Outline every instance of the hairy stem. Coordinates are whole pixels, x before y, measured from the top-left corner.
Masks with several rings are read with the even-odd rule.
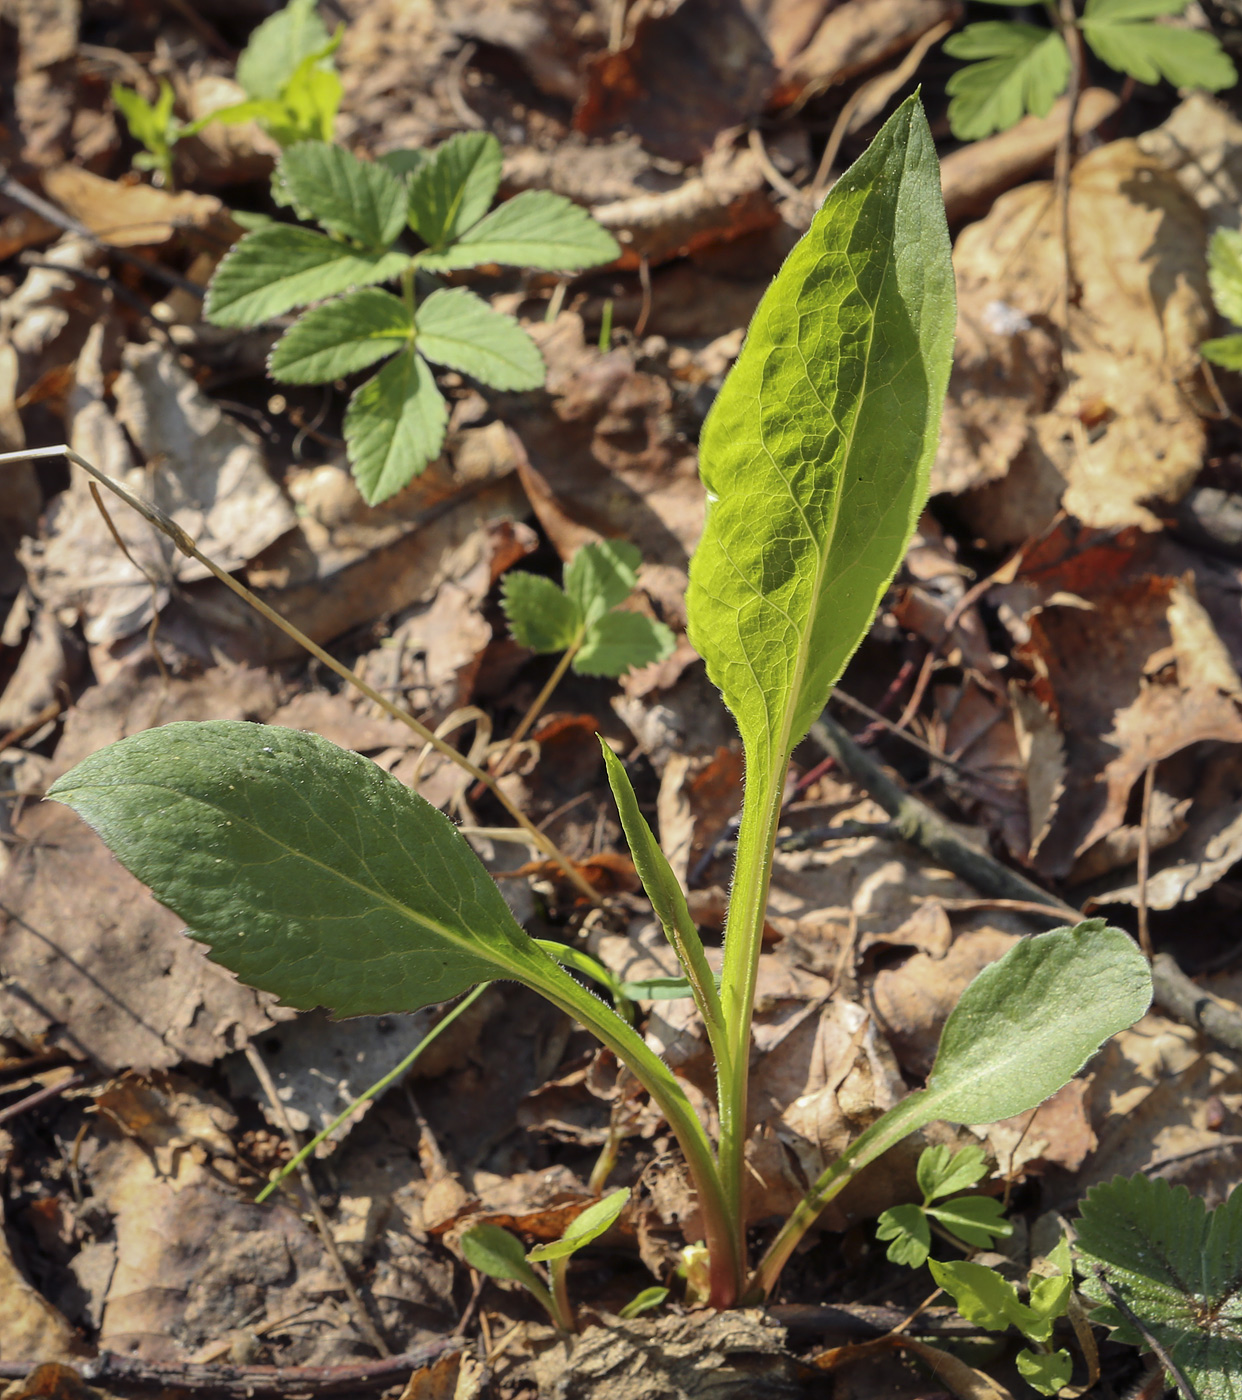
[[[571,1333],[577,1331],[575,1312],[570,1302],[568,1290],[568,1281],[569,1255],[549,1260],[549,1271],[552,1288],[552,1296],[557,1324],[563,1330]]]

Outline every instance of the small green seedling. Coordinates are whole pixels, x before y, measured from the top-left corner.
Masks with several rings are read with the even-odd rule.
[[[945,41],[944,50],[951,56],[972,61],[951,76],[946,86],[950,96],[949,121],[954,136],[971,141],[1011,127],[1026,114],[1045,115],[1069,84],[1072,64],[1058,6],[1047,6],[1053,28],[1013,20],[972,23]],[[1213,34],[1151,22],[1159,18],[1182,15],[1190,0],[1087,0],[1083,14],[1073,21],[1087,45],[1102,63],[1142,83],[1158,84],[1163,78],[1175,86],[1216,91],[1231,87],[1238,81],[1235,66]],[[1008,0],[987,0],[1009,8]]]
[[[1209,244],[1209,281],[1215,306],[1220,315],[1233,324],[1242,326],[1242,231],[1220,228],[1215,231]],[[1200,349],[1205,358],[1226,369],[1242,370],[1242,333],[1235,333],[1202,342]]]
[[[460,1241],[462,1252],[470,1266],[490,1277],[518,1282],[529,1291],[546,1310],[558,1328],[566,1332],[577,1331],[575,1312],[570,1304],[567,1285],[568,1263],[574,1253],[596,1240],[615,1224],[630,1199],[630,1189],[623,1187],[589,1206],[572,1221],[559,1240],[539,1246],[527,1253],[518,1237],[501,1227],[486,1222],[464,1231]],[[534,1268],[534,1264],[548,1264],[547,1282]],[[631,1302],[631,1308],[658,1290],[647,1290]],[[644,1304],[638,1311],[657,1305],[662,1298]]]
[[[608,776],[637,870],[691,990],[715,1059],[719,1138],[714,1142],[678,1078],[629,1023],[517,923],[487,870],[448,818],[369,760],[301,731],[237,722],[176,723],[134,735],[92,755],[53,783],[48,796],[73,806],[227,969],[296,1007],[326,1006],[340,1016],[406,1011],[459,996],[483,980],[512,979],[536,991],[615,1052],[662,1111],[686,1158],[704,1225],[708,1298],[716,1308],[768,1297],[787,1259],[827,1205],[869,1162],[933,1120],[985,1124],[1031,1109],[1062,1087],[1111,1035],[1135,1022],[1151,1003],[1149,965],[1130,937],[1096,919],[1021,941],[974,979],[947,1020],[928,1082],[878,1119],[816,1180],[752,1269],[745,1200],[751,1026],[768,891],[790,761],[870,626],[925,506],[951,360],[955,316],[953,272],[934,144],[916,96],[889,118],[866,154],[838,180],[758,307],[745,345],[704,424],[699,456],[709,506],[687,593],[690,636],[742,731],[747,780],[718,982],[679,884],[641,810],[622,763],[605,748]],[[332,148],[293,147],[285,176],[299,204],[308,198],[329,234],[282,226],[250,235],[220,268],[211,292],[216,316],[245,325],[358,284],[400,275],[412,300],[413,272],[499,261],[557,267],[597,257],[604,235],[584,212],[544,194],[521,195],[486,216],[499,166],[460,138],[416,165],[408,189],[388,167],[354,162]],[[379,469],[365,446],[367,491],[382,494],[412,468],[391,443],[425,443],[423,350],[443,364],[444,329],[429,334],[418,318],[440,292],[388,325],[378,352],[367,337],[323,339],[334,373],[397,352],[353,410],[380,425]],[[407,217],[427,248],[411,257],[391,247]]]
[[[571,271],[613,260],[620,252],[615,240],[579,206],[547,191],[525,191],[488,213],[501,176],[502,148],[490,133],[472,132],[454,136],[431,152],[403,151],[370,163],[324,141],[303,141],[286,149],[278,165],[273,185],[300,216],[318,222],[321,230],[270,222],[244,236],[217,267],[207,294],[205,316],[219,326],[250,326],[274,319],[297,307],[320,302],[291,325],[272,350],[268,371],[281,382],[304,384],[334,381],[386,360],[387,364],[352,393],[343,431],[355,478],[367,502],[376,505],[402,488],[441,452],[449,413],[430,366],[440,364],[501,390],[530,390],[544,383],[545,367],[537,346],[512,316],[497,312],[467,287],[439,287],[418,300],[416,278],[491,263]],[[422,251],[406,250],[403,240],[412,231]],[[400,281],[400,296],[373,284]]]
[[[173,115],[174,91],[168,80],[160,79],[158,97],[153,105],[137,91],[114,83],[111,90],[113,100],[125,119],[129,132],[145,149],[133,158],[135,168],[156,172],[164,188],[171,189],[173,185],[172,148],[184,133],[184,127]]]
[[[937,1145],[922,1152],[917,1168],[917,1180],[924,1197],[922,1203],[901,1205],[882,1212],[877,1223],[877,1238],[891,1241],[886,1255],[890,1261],[917,1269],[927,1260],[931,1243],[930,1220],[935,1220],[956,1241],[966,1247],[989,1248],[995,1239],[1011,1236],[1013,1226],[1003,1218],[1003,1203],[991,1197],[953,1195],[976,1184],[988,1172],[984,1150],[972,1145],[953,1154],[947,1146]]]
[[[630,1302],[623,1306],[618,1315],[623,1320],[633,1319],[662,1305],[668,1297],[670,1289],[657,1285],[641,1290]]]
[[[928,1263],[936,1283],[952,1296],[960,1313],[970,1321],[989,1330],[1003,1332],[1013,1325],[1034,1345],[1020,1352],[1016,1359],[1019,1372],[1030,1385],[1044,1395],[1052,1395],[1068,1384],[1073,1367],[1069,1352],[1050,1348],[1054,1322],[1068,1311],[1073,1287],[1073,1274],[1068,1240],[1064,1237],[1044,1261],[1049,1273],[1031,1273],[1028,1280],[1030,1301],[1022,1303],[1014,1286],[990,1267],[967,1261],[941,1263],[931,1258]]]
[[[514,640],[537,654],[562,652],[561,659],[515,731],[509,750],[526,735],[568,668],[579,674],[617,678],[629,671],[666,658],[674,650],[674,636],[664,624],[638,612],[618,610],[637,585],[641,551],[626,541],[608,540],[583,545],[563,570],[563,589],[544,577],[524,571],[509,571],[502,582],[502,603]]]
[[[1082,1204],[1075,1247],[1085,1295],[1097,1302],[1090,1321],[1111,1327],[1115,1338],[1155,1353],[1187,1400],[1235,1400],[1242,1392],[1242,1189],[1234,1189],[1227,1202],[1208,1212],[1204,1201],[1180,1187],[1141,1174],[1092,1187]]]

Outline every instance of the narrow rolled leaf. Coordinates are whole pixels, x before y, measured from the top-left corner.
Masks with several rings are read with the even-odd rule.
[[[588,1207],[571,1222],[560,1239],[540,1246],[530,1251],[527,1257],[532,1263],[568,1257],[605,1233],[618,1219],[630,1198],[630,1188],[621,1188]]]
[[[461,1235],[460,1244],[463,1256],[471,1267],[491,1278],[518,1282],[535,1291],[542,1290],[543,1284],[528,1262],[522,1242],[509,1231],[490,1223],[481,1223],[470,1228]]]
[[[444,247],[481,219],[491,205],[500,181],[503,153],[500,142],[490,133],[475,131],[456,134],[440,145],[417,166],[409,188],[408,223],[433,250]]]
[[[268,370],[275,379],[293,383],[315,383],[333,380],[365,368],[409,345],[414,325],[405,304],[391,293],[368,287],[307,312],[286,331],[269,356]]]
[[[276,99],[299,65],[304,59],[323,50],[331,38],[318,14],[315,0],[291,0],[285,7],[262,22],[253,32],[237,63],[236,80],[252,99]]]
[[[1242,1189],[1234,1189],[1227,1202],[1209,1213],[1202,1198],[1191,1196],[1186,1188],[1140,1174],[1093,1187],[1082,1204],[1076,1244],[1084,1293],[1106,1305],[1092,1312],[1092,1319],[1111,1326],[1118,1339],[1140,1347],[1148,1345],[1141,1332],[1112,1305],[1097,1269],[1189,1380],[1202,1400],[1235,1400],[1242,1395]]]
[[[930,1230],[923,1209],[914,1204],[903,1204],[884,1211],[877,1220],[877,1239],[890,1242],[886,1257],[892,1262],[912,1268],[920,1268],[929,1256],[931,1240]]]
[[[1068,83],[1072,63],[1064,40],[1056,31],[1028,24],[990,21],[970,25],[944,42],[945,51],[955,57],[978,60],[952,74],[945,87],[950,96],[949,119],[953,134],[962,140],[974,140],[1011,127],[1026,114],[1045,115]]]
[[[564,589],[576,603],[585,623],[590,625],[626,599],[636,586],[641,559],[641,551],[632,542],[610,539],[591,542],[579,548],[564,570]]]
[[[620,247],[610,233],[595,222],[587,211],[564,197],[545,191],[526,191],[515,196],[465,232],[442,251],[431,249],[418,255],[419,264],[431,271],[445,271],[493,263],[558,271],[571,271],[613,261],[620,256]]]
[[[587,629],[584,639],[571,664],[575,673],[618,678],[628,671],[665,659],[674,649],[675,639],[666,625],[637,612],[615,611],[606,614]]]
[[[538,347],[513,317],[495,311],[469,289],[459,288],[434,291],[419,307],[416,316],[419,351],[431,361],[469,375],[494,388],[504,390],[533,389],[543,384],[547,370]]]
[[[1147,1011],[1153,994],[1148,963],[1129,935],[1097,919],[1023,940],[978,975],[961,996],[942,1033],[936,1060],[923,1095],[927,1113],[959,1123],[984,1124],[1007,1118],[1039,1104],[1068,1082],[1109,1037],[1133,1024]]]
[[[519,644],[537,653],[566,651],[577,640],[582,624],[578,610],[562,589],[549,579],[522,570],[505,573],[502,583],[501,603],[514,638]]]
[[[618,1316],[626,1320],[632,1319],[660,1305],[668,1298],[670,1289],[656,1285],[643,1290],[621,1309]]]
[[[211,957],[249,983],[301,1009],[324,1005],[340,1016],[406,1011],[446,1000],[487,979],[537,976],[548,960],[518,926],[479,859],[444,815],[369,760],[300,731],[240,722],[179,722],[131,736],[90,756],[55,783],[48,795],[73,807],[99,834],[120,861],[189,925],[192,936],[208,945]]]
[[[409,263],[408,255],[393,252],[377,253],[363,252],[317,232],[287,224],[271,224],[243,237],[222,261],[210,281],[205,308],[206,318],[215,325],[246,326],[257,324],[304,305],[399,276]]]
[[[297,207],[308,211],[325,229],[352,240],[371,252],[385,250],[397,237],[405,225],[406,190],[402,181],[386,166],[377,162],[364,162],[343,147],[323,141],[303,141],[286,149],[280,159],[278,176]]]
[[[693,989],[687,977],[655,977],[632,981],[621,981],[618,985],[619,993],[630,1000],[656,1001],[684,999],[693,997]]]
[[[977,1248],[990,1248],[994,1239],[1009,1237],[1013,1232],[1013,1225],[1004,1218],[1004,1204],[995,1198],[979,1196],[956,1197],[941,1204],[927,1207],[927,1213],[936,1219],[958,1238]]]
[[[703,425],[700,460],[709,503],[705,529],[692,561],[687,599],[690,637],[742,729],[749,785],[782,782],[791,748],[804,736],[865,633],[898,566],[925,501],[950,365],[955,319],[953,274],[935,151],[918,99],[911,98],[890,118],[863,157],[835,184],[809,229],[790,255],[755,314],[743,349]]]
[[[976,1184],[987,1172],[986,1155],[981,1147],[969,1146],[955,1153],[946,1145],[935,1145],[924,1150],[920,1157],[916,1171],[918,1184],[927,1202],[966,1189]]]
[[[344,427],[349,458],[356,481],[367,503],[374,506],[396,493],[440,454],[447,424],[448,410],[429,367],[414,350],[407,348],[353,393],[345,417]]]
[[[1089,0],[1079,25],[1089,46],[1102,61],[1139,81],[1154,84],[1164,78],[1177,87],[1196,87],[1214,91],[1231,87],[1237,82],[1237,70],[1214,35],[1202,31],[1145,22],[1155,17],[1180,13],[1187,7],[1178,0]]]
[[[1205,358],[1225,369],[1236,370],[1242,369],[1242,334],[1234,334],[1228,336],[1211,339],[1202,343],[1199,348]]]
[[[1209,280],[1214,302],[1220,314],[1236,325],[1242,326],[1242,230],[1220,228],[1213,233],[1209,247]]]

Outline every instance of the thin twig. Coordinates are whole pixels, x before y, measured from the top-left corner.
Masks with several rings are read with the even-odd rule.
[[[1150,962],[1153,956],[1153,949],[1149,930],[1148,889],[1150,858],[1150,831],[1151,811],[1156,765],[1153,761],[1147,766],[1143,784],[1137,866],[1137,917],[1138,939],[1140,947]]]
[[[938,750],[886,718],[870,707],[839,689],[835,689],[831,697],[868,719],[871,725],[876,725],[915,748],[934,761],[968,777],[979,776],[973,770]]]
[[[1064,275],[1061,292],[1061,319],[1062,333],[1067,335],[1069,327],[1069,308],[1074,293],[1074,276],[1070,235],[1070,203],[1073,163],[1075,154],[1075,127],[1084,71],[1084,55],[1082,37],[1078,26],[1074,0],[1059,0],[1060,29],[1069,54],[1071,66],[1068,85],[1068,97],[1065,126],[1057,151],[1053,183],[1057,192],[1064,263]]]
[[[0,1124],[5,1123],[85,1083],[85,1075],[75,1074],[57,1083],[45,1087],[9,1106],[0,1111]]]
[[[376,1327],[361,1297],[355,1287],[334,1239],[304,1159],[299,1164],[298,1169],[306,1199],[325,1247],[355,1313],[358,1324],[365,1338],[381,1357],[388,1358],[393,1354]],[[300,1137],[292,1127],[287,1112],[265,1063],[252,1042],[248,1042],[244,1052],[294,1153],[301,1149]]]
[[[164,512],[63,444],[0,454],[0,464],[64,456],[119,497],[171,540],[176,548],[208,569],[211,574],[273,625],[392,717],[413,730],[421,739],[489,789],[518,825],[529,833],[535,846],[553,861],[571,883],[594,904],[601,902],[597,893],[546,833],[542,833],[494,779],[401,707],[394,704],[282,616],[198,549],[185,531]]]
[[[633,334],[636,340],[641,340],[647,325],[652,307],[652,287],[649,261],[645,253],[640,259],[638,271],[642,296],[640,313],[634,325]]]

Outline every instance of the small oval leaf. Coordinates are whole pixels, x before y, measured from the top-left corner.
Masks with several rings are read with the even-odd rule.
[[[530,1262],[540,1262],[567,1257],[592,1242],[607,1231],[619,1217],[630,1197],[629,1188],[621,1188],[589,1206],[572,1221],[560,1239],[537,1247],[526,1256]]]

